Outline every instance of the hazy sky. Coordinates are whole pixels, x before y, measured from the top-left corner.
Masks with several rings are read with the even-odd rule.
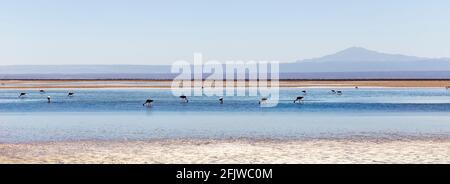
[[[158,1],[144,0],[0,0],[0,65],[27,64],[170,64],[177,60],[192,60],[194,52],[203,52],[205,59],[226,60],[268,60],[287,61],[320,56],[338,51],[351,46],[359,46],[381,51],[428,57],[450,57],[450,1],[446,0],[324,0],[296,1],[230,0],[225,1],[165,0]]]

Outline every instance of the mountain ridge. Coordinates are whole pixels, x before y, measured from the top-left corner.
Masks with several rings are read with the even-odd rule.
[[[436,71],[450,71],[450,58],[429,58],[403,55],[401,54],[389,54],[371,50],[361,47],[351,47],[335,53],[316,58],[302,60],[292,63],[280,63],[280,73],[300,73],[323,72],[380,72],[417,71],[425,71],[429,72]],[[4,65],[0,66],[0,75],[23,74],[125,74],[166,73],[170,73],[171,65]]]
[[[386,53],[378,51],[370,50],[363,47],[359,47],[355,46],[356,47],[350,47],[346,49],[337,52],[333,54],[329,54],[321,57],[314,58],[301,60],[297,60],[297,62],[321,62],[326,61],[324,62],[335,61],[387,61],[391,60],[400,61],[415,61],[435,59],[445,59],[443,58],[429,58],[423,57],[411,56],[400,54],[394,54]]]
[[[316,58],[300,60],[294,63],[284,64],[280,66],[280,71],[289,73],[296,72],[364,72],[375,71],[379,72],[400,71],[450,71],[450,58],[429,58],[403,55],[401,54],[390,54],[371,50],[361,47],[351,47],[335,53]]]

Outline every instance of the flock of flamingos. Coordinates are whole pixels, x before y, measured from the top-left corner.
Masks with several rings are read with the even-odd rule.
[[[299,96],[295,98],[293,102],[296,103],[303,103],[305,97],[303,96]],[[150,98],[149,98],[141,105],[146,106],[151,106],[154,102],[154,100]],[[189,101],[187,96],[183,95],[179,96],[179,97],[182,103],[188,103]],[[267,103],[268,99],[269,98],[263,97],[257,102],[260,104]],[[338,90],[331,90],[331,92],[332,94],[341,95],[343,94],[343,92]],[[19,94],[18,98],[24,98],[29,94],[27,93],[23,92]],[[76,94],[73,92],[68,92],[67,97],[72,97]],[[224,97],[221,97],[218,99],[220,104],[223,104],[224,102]],[[47,96],[47,102],[50,103],[52,102],[51,96]],[[40,90],[38,91],[42,94],[44,94],[47,92],[44,90]],[[308,94],[306,90],[301,91],[304,95]]]
[[[146,106],[152,106],[152,105],[154,102],[154,100],[150,98],[149,98],[141,105]],[[293,102],[296,103],[303,103],[305,97],[303,96],[299,96],[295,98]],[[187,96],[183,95],[179,96],[179,97],[182,103],[188,103],[189,101]],[[257,102],[260,104],[267,103],[268,99],[269,98],[263,97]],[[342,95],[343,93],[342,91],[338,90],[331,90],[330,92],[333,94],[338,95]],[[19,94],[19,98],[23,98],[27,96],[28,94],[24,92],[23,92]],[[72,97],[76,94],[73,92],[68,92],[67,97]],[[218,99],[220,104],[222,104],[224,103],[224,99],[225,98],[221,97]],[[52,101],[50,96],[47,96],[48,103],[52,103],[50,102]],[[42,94],[46,93],[46,91],[44,90],[40,90],[38,91]],[[301,91],[304,95],[308,94],[306,90]],[[446,90],[450,90],[450,86],[445,86]],[[355,87],[355,89],[358,89],[358,87]]]

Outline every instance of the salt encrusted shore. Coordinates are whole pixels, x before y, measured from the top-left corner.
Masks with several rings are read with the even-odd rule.
[[[422,163],[450,164],[450,138],[422,138],[418,137],[410,139],[319,139],[285,140],[226,139],[218,140],[192,139],[178,139],[135,141],[87,141],[24,143],[13,144],[9,143],[0,143],[0,163],[132,163],[184,163],[189,164],[193,163],[208,164],[218,163],[222,164],[235,163],[242,164],[246,163],[289,164],[324,163],[411,163],[415,164]]]

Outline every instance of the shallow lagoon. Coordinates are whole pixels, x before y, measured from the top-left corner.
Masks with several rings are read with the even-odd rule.
[[[71,140],[138,140],[172,138],[291,138],[365,136],[387,137],[407,135],[450,135],[450,92],[443,89],[406,89],[402,88],[342,89],[343,95],[339,96],[329,93],[330,89],[307,89],[306,101],[302,104],[294,104],[293,99],[297,96],[302,96],[302,89],[288,88],[280,90],[280,103],[274,108],[261,108],[258,104],[258,97],[225,97],[225,104],[218,104],[218,97],[191,97],[189,104],[183,104],[166,89],[116,89],[72,90],[76,92],[75,97],[67,98],[67,90],[50,90],[45,94],[41,94],[35,90],[2,90],[0,94],[0,142],[66,141]],[[149,97],[156,101],[152,108],[143,107],[142,103]],[[29,92],[28,96],[22,100],[17,97],[20,92]],[[48,105],[46,97],[52,95],[53,102]]]

